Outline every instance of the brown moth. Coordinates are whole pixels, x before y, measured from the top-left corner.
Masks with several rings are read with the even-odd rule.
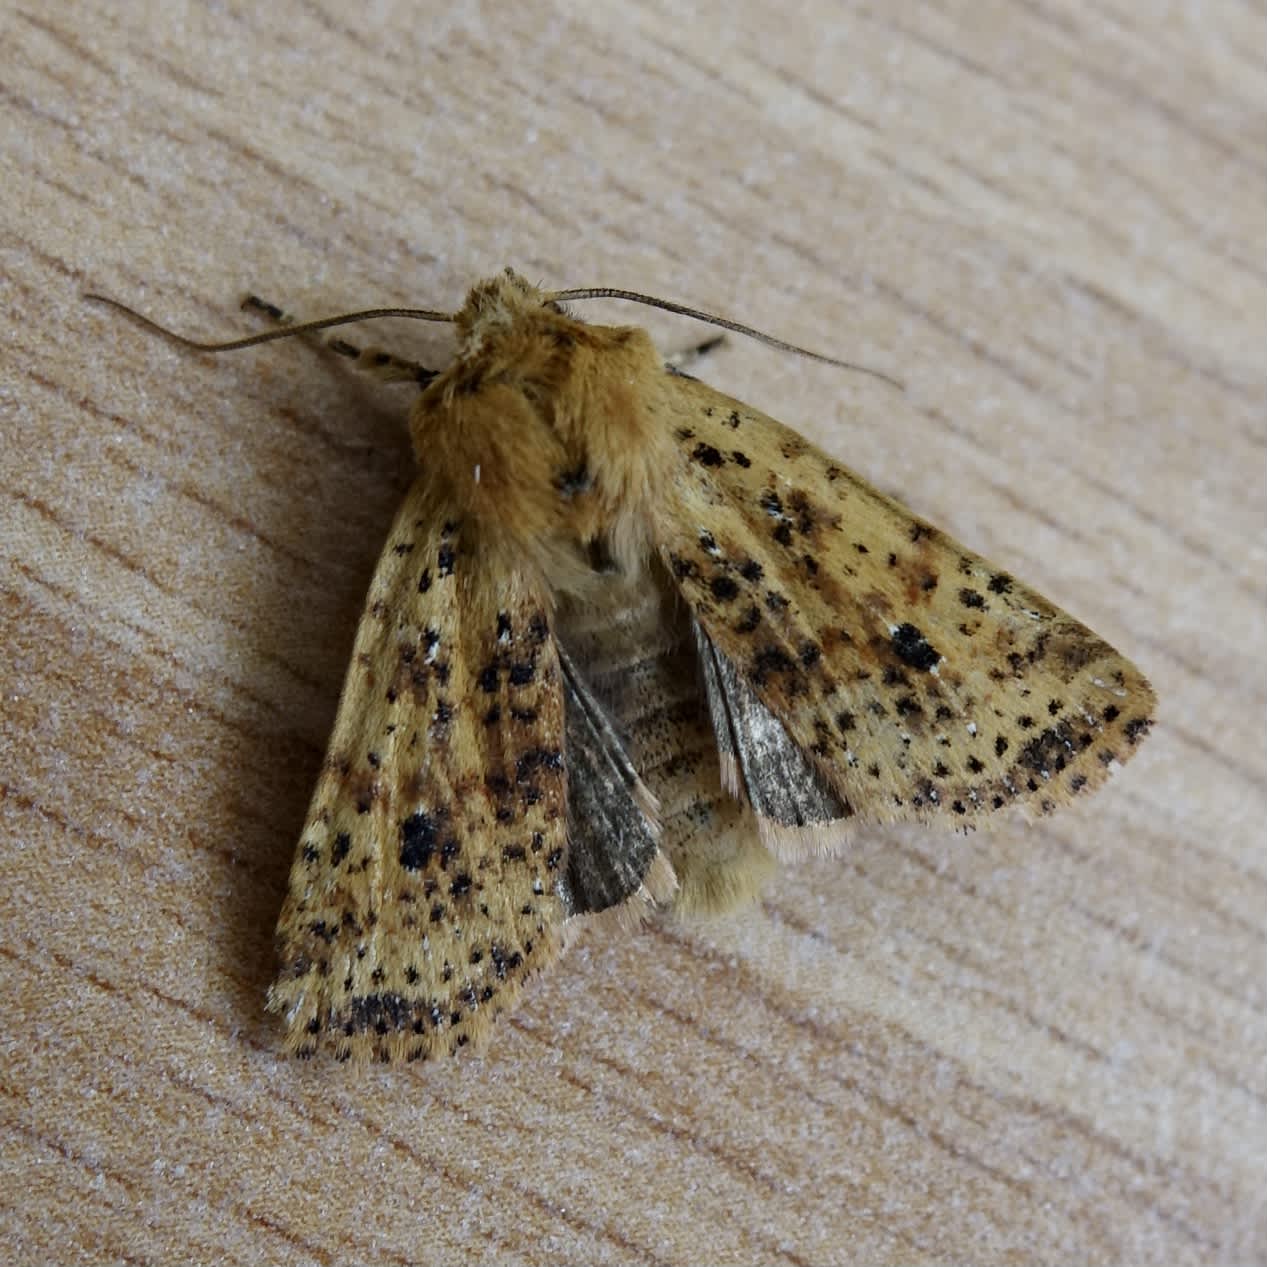
[[[1012,805],[1039,814],[1098,786],[1148,732],[1155,695],[1138,669],[1083,625],[869,485],[779,422],[667,366],[642,328],[585,325],[561,302],[604,294],[675,306],[616,291],[542,292],[510,271],[474,286],[457,314],[375,309],[209,347],[237,347],[380,314],[453,321],[458,353],[442,372],[335,343],[379,375],[421,384],[409,418],[419,472],[398,513],[371,583],[329,748],[300,840],[277,930],[279,968],[268,1006],[285,1017],[290,1050],[306,1056],[325,1046],[341,1058],[415,1059],[487,1042],[490,1023],[561,950],[569,921],[604,911],[717,910],[752,896],[776,859],[838,850],[857,824],[937,820],[959,828]]]

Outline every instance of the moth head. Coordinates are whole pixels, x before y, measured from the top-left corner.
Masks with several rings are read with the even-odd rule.
[[[509,267],[502,272],[479,282],[469,290],[462,307],[453,317],[462,356],[478,355],[492,341],[514,329],[526,319],[543,310],[558,313],[562,310],[540,289]]]

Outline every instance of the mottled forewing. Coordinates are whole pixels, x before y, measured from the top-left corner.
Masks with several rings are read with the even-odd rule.
[[[545,599],[509,561],[473,547],[459,525],[434,516],[415,484],[398,515],[372,582],[330,745],[296,854],[277,933],[280,964],[269,1005],[286,1016],[291,1047],[304,1054],[328,1044],[339,1056],[424,1057],[484,1039],[490,1020],[513,1003],[524,979],[556,955],[564,908],[555,887],[566,863],[564,713],[559,666]]]
[[[681,456],[673,491],[656,531],[665,562],[704,630],[859,817],[885,821],[949,816],[963,823],[1015,802],[1040,813],[1101,782],[1115,765],[1129,757],[1149,726],[1155,696],[1136,667],[1083,625],[885,496],[778,422],[690,379],[672,379],[672,426]]]

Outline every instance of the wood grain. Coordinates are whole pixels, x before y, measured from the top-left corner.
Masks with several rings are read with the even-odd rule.
[[[1231,1262],[1267,1259],[1267,753],[1264,748],[1267,239],[1267,23],[1261,6],[941,0],[931,5],[598,5],[377,5],[366,15],[334,2],[40,7],[18,0],[0,14],[3,352],[0,356],[0,822],[0,1038],[0,1238],[13,1262]],[[360,382],[333,358],[290,344],[218,359],[180,354],[80,301],[101,288],[187,331],[244,330],[235,301],[250,288],[307,315],[367,304],[455,305],[470,280],[509,263],[554,285],[628,285],[708,307],[903,377],[907,394],[734,340],[705,368],[709,379],[796,427],[1102,632],[1147,670],[1161,697],[1160,723],[1137,760],[1093,800],[1044,824],[948,838],[921,831],[862,832],[846,857],[785,870],[758,907],[725,922],[588,936],[530,996],[486,1061],[386,1071],[287,1062],[264,1006],[272,928],[373,562],[409,473],[404,390]],[[444,356],[444,331],[387,326],[382,341],[433,362]],[[666,348],[690,341],[690,323],[644,314]]]

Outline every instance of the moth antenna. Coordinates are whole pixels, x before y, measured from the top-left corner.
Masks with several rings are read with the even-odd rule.
[[[192,339],[167,328],[117,300],[97,293],[85,293],[84,299],[113,308],[138,325],[177,345],[198,351],[211,352],[233,351],[334,327],[387,317],[399,317],[418,320],[445,322],[453,322],[453,314],[429,310],[404,308],[379,308],[345,313],[223,342],[205,342]]]
[[[688,317],[750,337],[776,349],[796,354],[837,367],[861,373],[879,379],[904,392],[904,384],[891,376],[875,369],[828,356],[785,341],[733,320],[670,301],[623,289],[600,287],[574,289],[552,292],[544,297],[549,302],[560,302],[593,298],[611,298],[636,302]]]

